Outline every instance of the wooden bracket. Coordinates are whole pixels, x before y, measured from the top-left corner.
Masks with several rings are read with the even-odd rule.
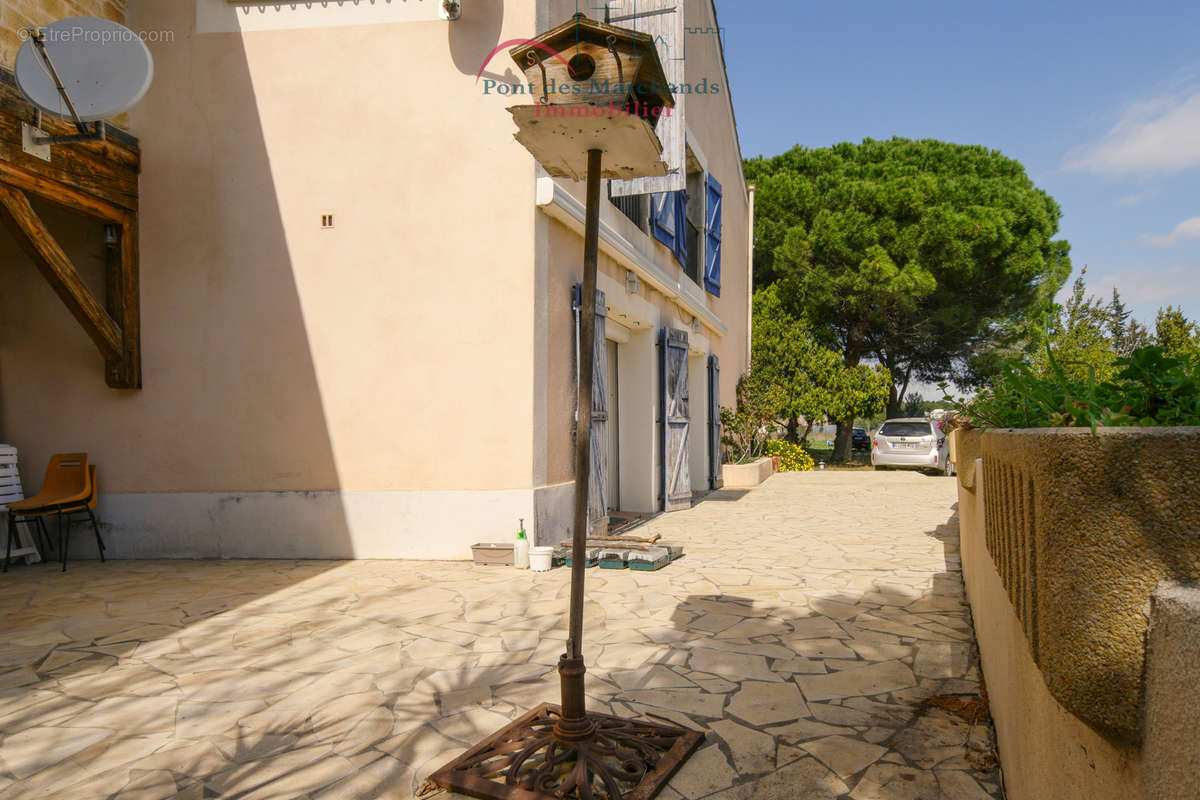
[[[106,267],[107,308],[94,297],[67,256],[31,205],[25,192],[0,182],[0,220],[31,259],[106,359],[106,381],[112,388],[140,388],[140,374],[135,215],[128,215],[109,251]]]
[[[21,124],[33,116],[34,109],[16,88],[11,73],[0,68],[0,223],[9,230],[105,358],[105,379],[110,388],[141,389],[138,230],[138,177],[141,156],[135,139],[110,127],[105,141],[53,146],[49,163],[21,150]],[[29,201],[32,196],[99,221],[106,225],[105,296],[103,304],[93,294]],[[43,124],[49,133],[69,133],[67,122],[45,117]]]

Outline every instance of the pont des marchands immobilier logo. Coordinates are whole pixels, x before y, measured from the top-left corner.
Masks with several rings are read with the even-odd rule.
[[[569,102],[571,97],[587,94],[604,94],[661,93],[666,90],[673,94],[720,94],[723,90],[721,84],[704,78],[698,83],[660,84],[656,82],[622,84],[593,78],[588,82],[559,83],[553,78],[546,84],[544,102]],[[488,95],[495,93],[502,96],[525,95],[533,96],[535,92],[534,84],[503,81],[492,78],[483,78],[486,68],[497,55],[511,47],[530,45],[545,52],[569,68],[569,62],[562,53],[537,40],[520,38],[507,41],[497,45],[485,59],[476,75],[476,84],[483,80],[483,94]],[[666,107],[661,113],[668,117],[672,109]]]

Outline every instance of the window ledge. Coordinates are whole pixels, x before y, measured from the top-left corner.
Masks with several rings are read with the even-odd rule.
[[[723,338],[729,330],[718,316],[707,307],[705,291],[684,275],[681,280],[658,266],[651,257],[641,251],[609,223],[601,220],[599,242],[601,251],[637,274],[639,278],[675,302],[698,319],[702,324]],[[536,204],[543,212],[579,233],[583,233],[586,215],[585,205],[559,185],[552,177],[539,177],[537,181]]]

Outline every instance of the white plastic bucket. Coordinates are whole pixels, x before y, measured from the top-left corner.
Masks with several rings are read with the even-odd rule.
[[[542,546],[540,547],[530,547],[530,566],[531,570],[540,572],[550,570],[552,566],[554,547]]]

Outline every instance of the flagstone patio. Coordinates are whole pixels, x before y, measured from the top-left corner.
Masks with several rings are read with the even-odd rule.
[[[558,700],[553,668],[563,645],[568,571],[537,574],[458,562],[74,562],[64,575],[53,564],[15,567],[0,581],[0,798],[160,798],[406,798],[419,796],[427,774],[538,702]],[[689,510],[656,519],[636,530],[686,545],[687,557],[656,573],[590,569],[585,631],[592,708],[708,730],[707,743],[674,778],[662,798],[853,800],[982,800],[1001,797],[991,726],[979,698],[978,661],[960,579],[953,481],[913,473],[826,472],[777,475],[753,492],[715,492]]]

